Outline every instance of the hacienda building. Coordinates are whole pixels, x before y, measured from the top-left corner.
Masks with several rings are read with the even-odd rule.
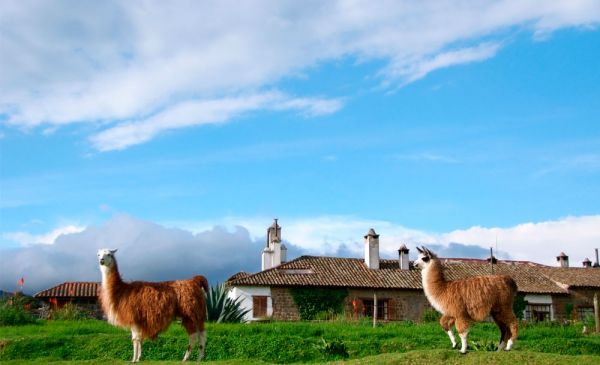
[[[249,311],[245,318],[250,321],[270,318],[276,320],[300,320],[299,311],[291,293],[294,288],[307,288],[332,290],[345,289],[347,293],[342,305],[344,315],[350,318],[368,317],[374,315],[373,306],[377,302],[377,319],[388,321],[409,320],[419,321],[427,309],[431,308],[423,292],[420,272],[409,259],[409,250],[404,244],[399,247],[397,260],[379,259],[379,235],[371,228],[364,237],[364,258],[347,258],[312,256],[302,256],[286,262],[287,251],[281,240],[281,228],[276,220],[267,230],[267,242],[262,254],[262,270],[256,274],[237,273],[228,280],[230,298],[240,300],[243,307]],[[510,275],[517,283],[518,291],[527,302],[524,320],[551,320],[582,319],[594,313],[593,298],[595,293],[600,293],[600,269],[592,266],[590,260],[586,259],[582,268],[569,267],[568,257],[562,252],[557,258],[558,268],[527,261],[497,260],[493,257],[486,259],[441,258],[447,279],[452,280],[478,275],[499,274]]]

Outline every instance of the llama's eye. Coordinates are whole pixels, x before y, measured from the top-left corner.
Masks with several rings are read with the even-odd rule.
[[[423,262],[427,262],[431,259],[428,257],[423,257],[422,260]]]

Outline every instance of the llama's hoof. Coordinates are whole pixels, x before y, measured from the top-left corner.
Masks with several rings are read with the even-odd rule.
[[[453,344],[452,347],[452,349],[456,349],[457,348],[457,344]]]
[[[466,355],[467,353],[467,351],[462,352],[464,351],[460,351],[458,352],[462,355]]]

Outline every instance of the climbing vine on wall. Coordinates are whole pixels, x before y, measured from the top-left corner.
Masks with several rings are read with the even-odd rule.
[[[322,313],[331,313],[340,314],[343,310],[343,300],[347,297],[348,293],[347,289],[343,288],[338,289],[326,288],[308,288],[290,288],[290,293],[294,300],[294,301],[298,308],[301,319],[306,320],[312,320],[317,318]]]

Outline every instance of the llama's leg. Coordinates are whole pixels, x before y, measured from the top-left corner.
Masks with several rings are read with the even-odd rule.
[[[459,336],[461,340],[461,346],[460,353],[462,354],[466,354],[467,350],[467,337],[469,330],[469,323],[466,319],[457,318],[455,323],[456,329],[459,334]]]
[[[192,352],[195,345],[198,340],[198,336],[199,337],[197,332],[193,332],[195,333],[189,334],[188,333],[189,341],[188,347],[184,355],[183,361],[187,361]]]
[[[200,337],[199,346],[199,356],[198,361],[200,361],[204,358],[205,354],[206,342],[206,330],[203,330],[199,332],[199,339]]]
[[[510,332],[508,327],[503,321],[501,317],[497,314],[492,313],[492,317],[499,328],[501,333],[500,340],[498,347],[498,351],[500,351],[504,349],[506,345],[507,341],[510,336]]]
[[[139,362],[139,360],[141,356],[141,346],[142,338],[141,334],[136,328],[132,328],[131,330],[132,334],[133,354],[132,363]]]
[[[509,319],[508,324],[510,331],[510,337],[507,342],[506,351],[510,351],[516,340],[518,335],[518,321],[514,314],[511,311],[510,316],[510,321]]]
[[[452,344],[452,349],[456,348],[457,344],[456,340],[451,328],[455,321],[453,317],[448,317],[450,316],[443,315],[440,319],[440,324],[445,332],[447,333],[449,337]]]

